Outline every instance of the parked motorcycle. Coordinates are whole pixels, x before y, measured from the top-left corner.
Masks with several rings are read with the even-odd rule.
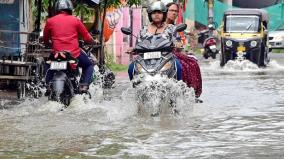
[[[54,75],[49,85],[51,92],[48,98],[50,100],[59,102],[63,104],[67,107],[70,103],[71,99],[74,95],[79,93],[79,83],[77,80],[78,75],[79,77],[78,63],[77,59],[73,58],[69,52],[65,51],[62,51],[55,54],[50,55],[50,56],[49,60],[45,63],[50,64],[50,69],[48,70],[54,71]]]

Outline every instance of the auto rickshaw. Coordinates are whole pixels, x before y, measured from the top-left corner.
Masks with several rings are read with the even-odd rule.
[[[229,9],[224,14],[223,21],[221,27],[221,47],[220,66],[224,66],[229,60],[249,60],[254,63],[261,67],[265,67],[269,61],[268,54],[270,52],[268,40],[268,23],[269,21],[267,12],[263,10],[259,9]]]

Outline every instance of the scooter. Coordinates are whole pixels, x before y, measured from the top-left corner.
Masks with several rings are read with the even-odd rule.
[[[158,76],[165,77],[171,79],[177,79],[177,65],[175,57],[173,53],[174,45],[174,39],[167,37],[162,34],[157,34],[146,38],[142,40],[138,40],[133,51],[133,55],[137,55],[133,63],[134,67],[133,72],[133,79],[132,81],[133,87],[138,87],[142,83],[147,82],[151,83],[149,87],[145,88],[151,90],[156,88],[157,85],[153,79]],[[185,30],[187,26],[186,24],[181,24],[176,26],[174,32],[179,32]],[[169,103],[173,113],[177,113],[175,102],[175,99],[170,99]],[[122,27],[121,30],[124,34],[128,35],[132,35],[132,31],[130,28],[126,28]],[[150,115],[155,116],[159,115],[161,110],[161,106],[159,104],[156,108],[155,112]],[[150,97],[163,101],[163,95],[155,97]],[[138,93],[143,99],[144,102],[150,99],[144,99],[144,97],[149,97],[146,95],[144,96]],[[159,91],[159,88],[156,89]],[[158,103],[160,102],[155,102]]]
[[[216,59],[216,54],[218,54],[218,51],[216,45],[216,39],[214,37],[210,37],[206,39],[205,40],[203,44],[204,51],[203,56],[206,60],[207,59],[210,57],[212,57],[212,59]]]

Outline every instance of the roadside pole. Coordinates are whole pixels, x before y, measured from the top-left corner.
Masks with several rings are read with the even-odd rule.
[[[105,60],[104,49],[104,37],[103,39],[104,35],[104,31],[103,27],[104,29],[104,25],[106,14],[106,12],[108,0],[104,0],[103,16],[102,19],[101,31],[100,40],[101,47],[100,50],[99,65],[102,66],[105,64]]]
[[[214,0],[208,0],[208,25],[211,24],[213,24],[214,12],[213,13]]]

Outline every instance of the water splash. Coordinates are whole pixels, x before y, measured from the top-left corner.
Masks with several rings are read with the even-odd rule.
[[[193,104],[195,99],[194,91],[192,88],[188,88],[186,84],[182,81],[178,81],[157,75],[155,76],[147,76],[142,79],[135,79],[137,80],[144,81],[135,87],[135,99],[137,102],[138,110],[140,114],[148,116],[151,114],[166,114],[185,111],[190,108]],[[135,84],[138,81],[134,81]]]
[[[268,65],[268,68],[278,70],[284,70],[284,66],[280,65],[276,60],[272,60]]]
[[[257,65],[248,60],[239,61],[237,60],[233,60],[235,61],[229,60],[231,61],[228,61],[226,65],[225,64],[224,69],[231,70],[237,70],[252,71],[257,70],[260,68]]]
[[[229,60],[226,65],[223,67],[220,66],[220,61],[214,61],[209,64],[209,67],[208,67],[204,69],[220,71],[233,72],[239,72],[237,71],[246,72],[254,72],[271,71],[275,71],[284,70],[284,66],[280,65],[276,60],[273,60],[268,63],[267,67],[263,68],[259,68],[257,65],[252,62],[248,60],[241,61],[233,60],[235,61]]]

